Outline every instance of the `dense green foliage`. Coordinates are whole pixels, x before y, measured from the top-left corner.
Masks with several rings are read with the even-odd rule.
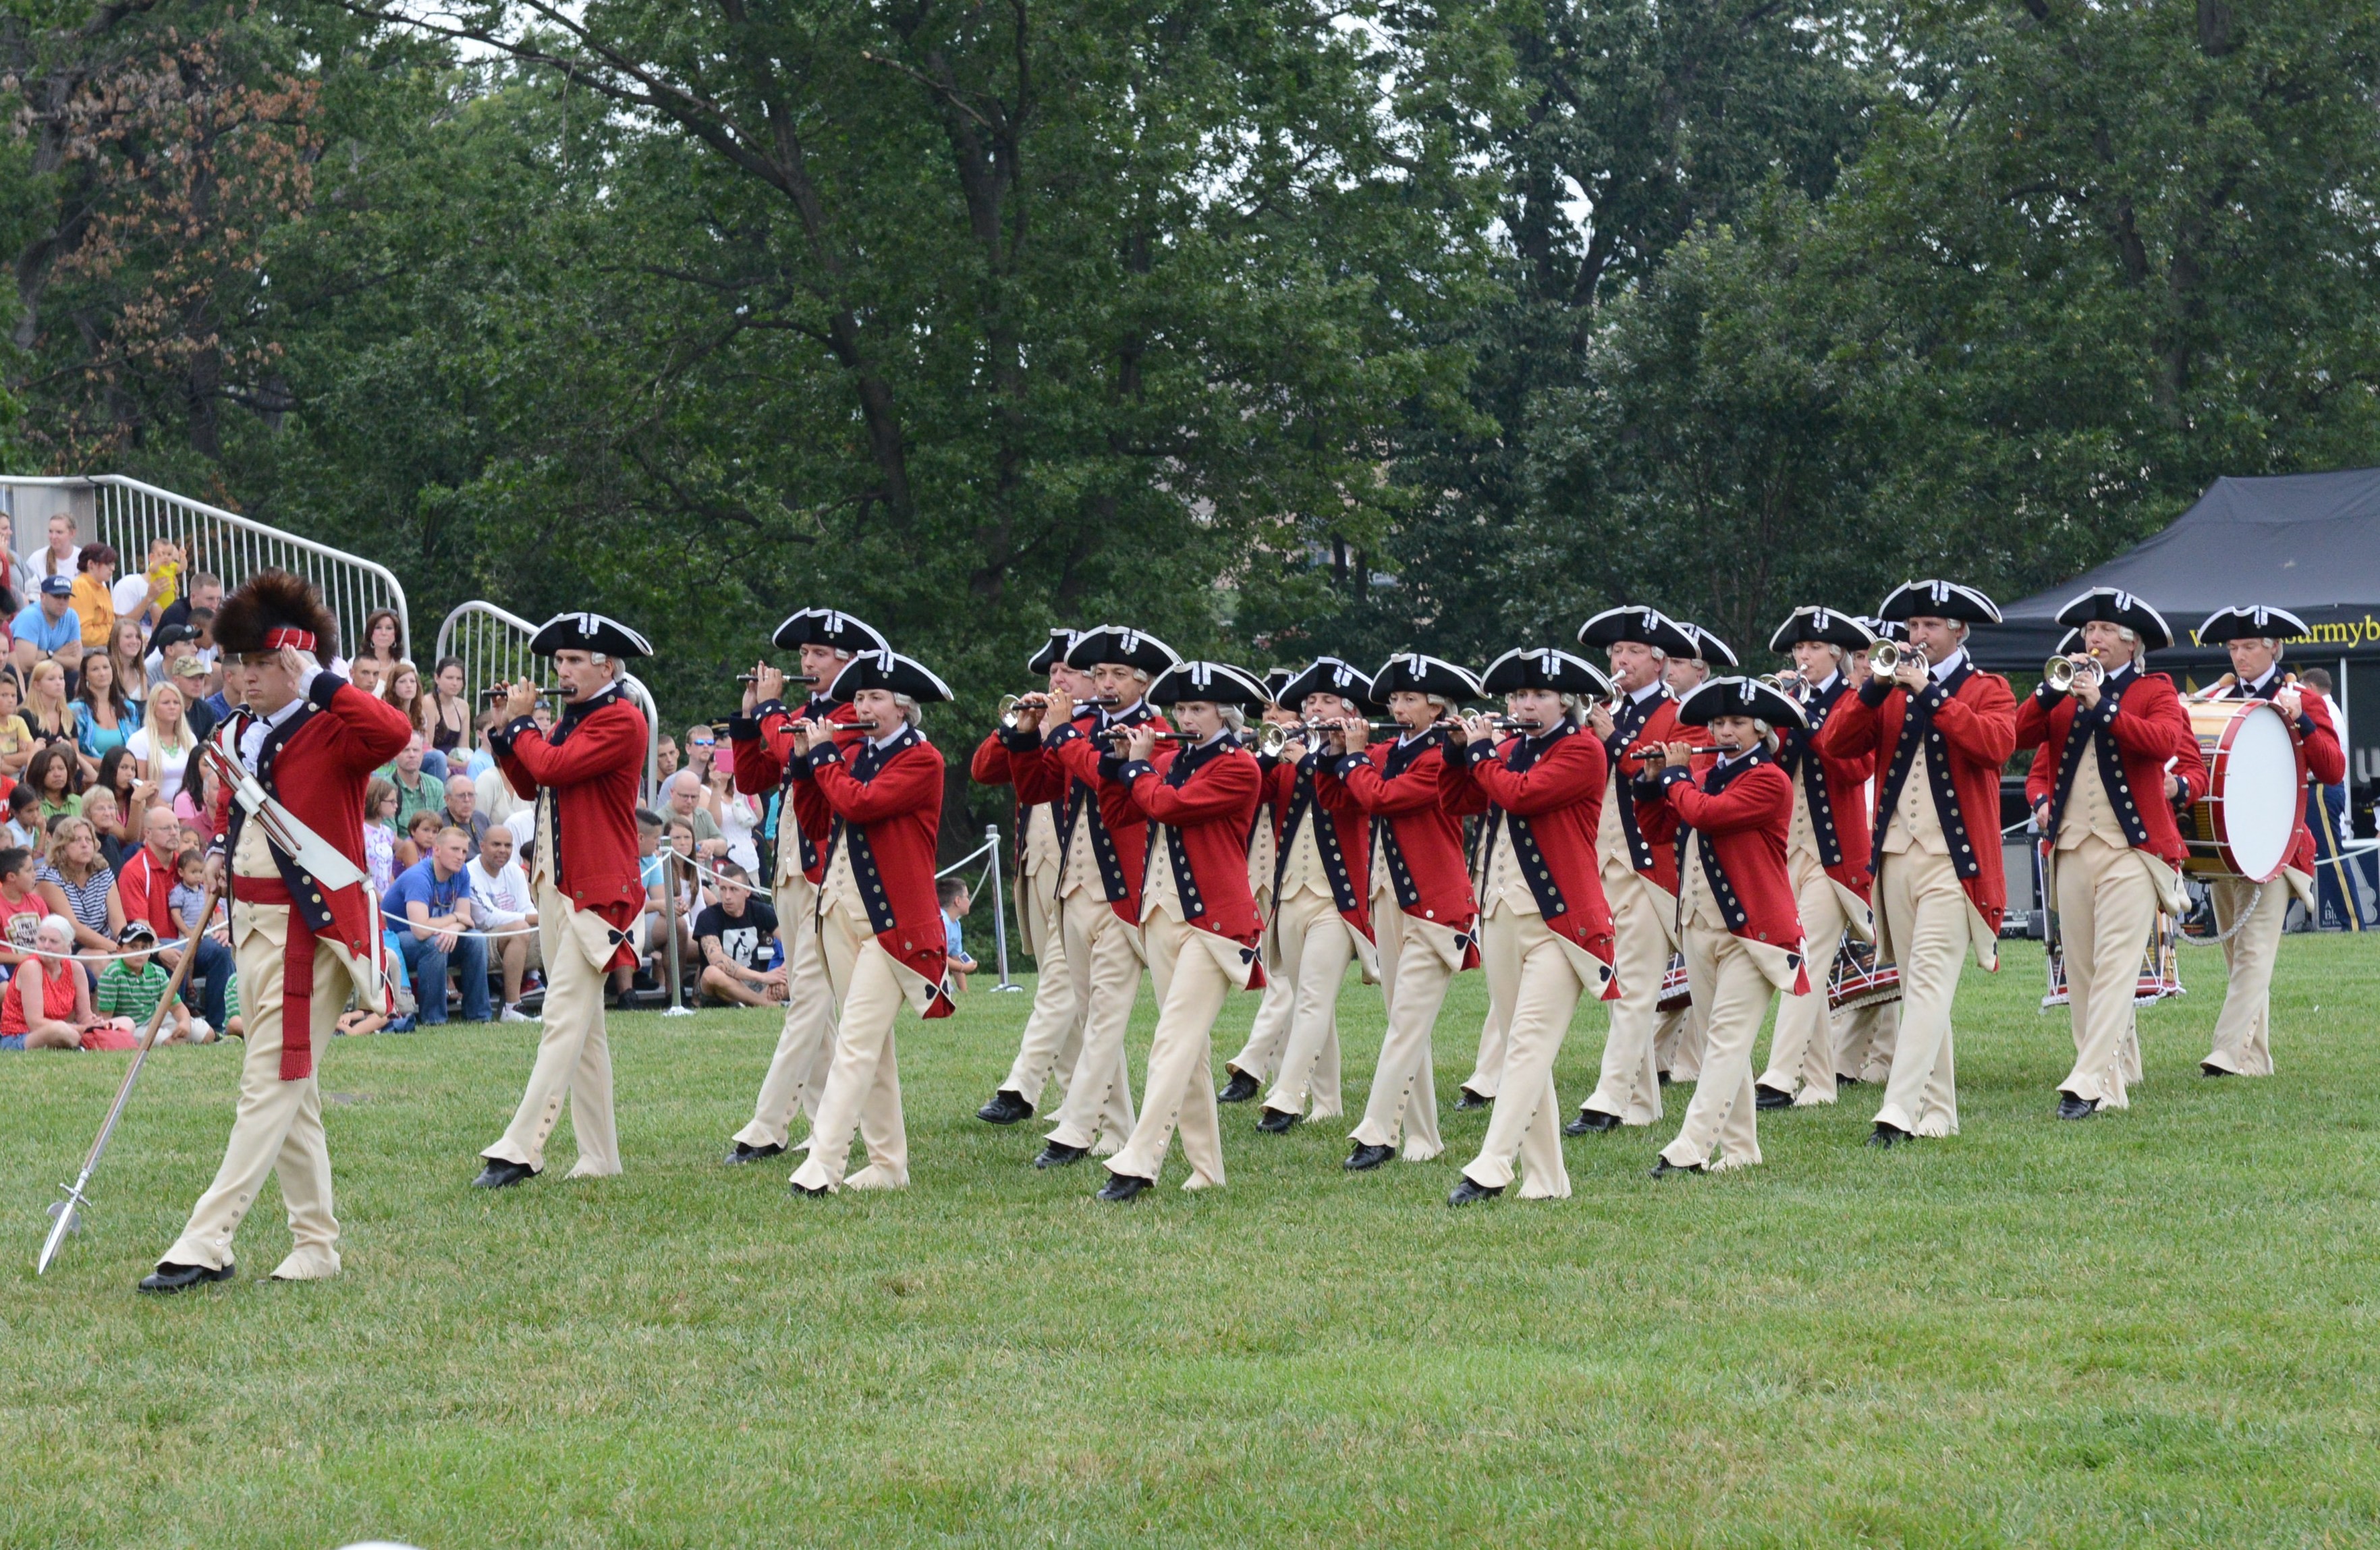
[[[2163,524],[2212,476],[2380,462],[2380,12],[2339,0],[1867,3],[1847,0],[1186,1],[1183,4],[601,0],[582,10],[500,2],[392,20],[362,0],[18,0],[0,19],[17,132],[0,147],[0,217],[18,283],[4,377],[8,457],[20,467],[128,470],[370,551],[400,570],[425,621],[475,594],[529,613],[593,599],[650,626],[672,708],[696,714],[782,611],[822,599],[856,608],[950,675],[979,713],[1044,623],[1118,616],[1253,663],[1427,644],[1473,660],[1636,597],[1752,641],[1797,601],[1863,605],[1904,574],[1946,570],[2010,595],[2072,572]]]
[[[270,1186],[239,1234],[237,1280],[159,1304],[130,1291],[216,1165],[236,1084],[237,1047],[161,1050],[101,1173],[90,1225],[46,1278],[30,1275],[51,1181],[70,1175],[128,1056],[8,1056],[16,1116],[0,1142],[11,1257],[0,1394],[0,1545],[327,1546],[382,1537],[426,1546],[1020,1545],[2342,1545],[2368,1544],[2379,1515],[2372,1241],[2378,956],[2339,936],[2288,939],[2276,983],[2276,1079],[2211,1083],[2194,1075],[2221,993],[2219,953],[2184,958],[2191,995],[2142,1015],[2148,1079],[2127,1114],[2061,1125],[2051,1089],[2072,1055],[2064,1017],[2039,1014],[2040,950],[2011,942],[1999,975],[1965,975],[1957,1011],[1962,1135],[1883,1154],[1861,1146],[1874,1096],[1760,1118],[1763,1168],[1658,1184],[1645,1176],[1686,1096],[1673,1087],[1662,1129],[1565,1142],[1573,1198],[1449,1210],[1441,1203],[1486,1117],[1447,1115],[1448,1159],[1345,1176],[1343,1124],[1258,1137],[1248,1108],[1227,1111],[1227,1187],[1185,1196],[1178,1150],[1160,1191],[1123,1209],[1092,1202],[1089,1167],[1041,1174],[1025,1164],[1038,1137],[969,1118],[1012,1056],[1027,998],[970,994],[953,1020],[900,1029],[914,1188],[898,1196],[792,1199],[783,1167],[722,1168],[776,1035],[769,1012],[613,1020],[625,1176],[569,1184],[566,1118],[549,1177],[493,1198],[465,1186],[528,1070],[534,1026],[339,1041],[322,1059],[346,1269],[330,1284],[266,1283],[289,1238]],[[1442,1100],[1467,1071],[1485,996],[1476,973],[1457,979],[1435,1048]],[[1359,1101],[1383,1027],[1378,992],[1350,981],[1340,1010],[1350,1102]],[[1603,1018],[1585,1012],[1556,1068],[1566,1104],[1594,1081]],[[1254,1013],[1249,994],[1224,1011],[1225,1053]]]

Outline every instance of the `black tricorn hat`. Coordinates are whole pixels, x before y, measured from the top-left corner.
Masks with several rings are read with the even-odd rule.
[[[1712,632],[1698,625],[1681,621],[1676,623],[1680,631],[1693,642],[1694,649],[1691,655],[1709,666],[1731,669],[1740,665],[1737,657],[1730,648]]]
[[[834,609],[808,608],[791,614],[775,630],[771,643],[780,649],[795,649],[804,645],[818,645],[855,655],[864,651],[889,651],[889,645],[881,634],[856,617]]]
[[[1037,674],[1047,674],[1051,668],[1065,660],[1065,654],[1076,642],[1080,632],[1065,627],[1050,627],[1047,640],[1028,658],[1026,672]]]
[[[1408,652],[1392,657],[1375,672],[1372,682],[1375,699],[1384,704],[1389,694],[1402,691],[1439,696],[1455,703],[1481,698],[1482,691],[1478,679],[1460,666],[1421,653]]]
[[[1921,615],[1971,623],[2002,623],[1999,608],[1984,593],[1971,587],[1937,579],[1904,582],[1880,603],[1877,614],[1884,620],[1900,622]]]
[[[1262,676],[1262,683],[1272,696],[1272,703],[1280,703],[1280,693],[1298,676],[1296,670],[1276,667],[1266,672]]]
[[[1670,656],[1691,658],[1697,654],[1695,640],[1665,615],[1649,606],[1627,605],[1604,611],[1589,618],[1577,631],[1578,643],[1590,647],[1608,647],[1626,641],[1647,645]]]
[[[1754,717],[1773,727],[1807,725],[1807,718],[1802,707],[1791,698],[1754,679],[1731,676],[1712,679],[1696,687],[1681,700],[1674,714],[1681,725],[1706,727],[1714,718],[1730,715]]]
[[[948,701],[955,697],[946,684],[917,661],[887,650],[861,652],[842,669],[825,693],[831,700],[847,704],[861,689],[887,689],[921,703]]]
[[[278,650],[285,644],[326,660],[337,654],[337,625],[319,589],[308,579],[284,569],[269,568],[257,572],[224,599],[213,623],[214,640],[222,650],[233,656]]]
[[[1805,641],[1834,645],[1852,651],[1864,651],[1877,637],[1874,630],[1858,617],[1817,605],[1796,609],[1771,636],[1770,650],[1780,653],[1788,652],[1794,644]]]
[[[1535,688],[1601,698],[1610,695],[1609,679],[1583,659],[1554,648],[1534,648],[1511,649],[1489,665],[1480,678],[1482,695],[1500,695],[1522,689]]]
[[[557,614],[541,625],[530,641],[531,652],[549,657],[563,649],[577,649],[605,657],[627,659],[650,657],[652,649],[649,641],[628,626],[600,613],[579,611]]]
[[[2233,605],[2211,614],[2195,631],[2199,645],[2216,645],[2240,638],[2266,638],[2283,640],[2310,634],[2310,627],[2301,617],[2287,610],[2267,605]]]
[[[1119,625],[1103,625],[1083,632],[1065,655],[1069,665],[1085,670],[1104,663],[1125,665],[1148,673],[1153,678],[1183,660],[1178,652],[1152,635]]]
[[[2056,622],[2077,627],[2093,621],[2112,623],[2132,629],[2149,650],[2169,648],[2174,638],[2172,630],[2159,612],[2132,593],[2116,588],[2100,586],[2076,597],[2060,608]]]
[[[1858,622],[1870,630],[1876,639],[1906,643],[1909,637],[1905,623],[1871,616],[1861,616]]]
[[[1373,683],[1368,675],[1337,657],[1320,656],[1279,690],[1278,703],[1293,709],[1301,706],[1308,695],[1326,692],[1366,708],[1373,706]]]
[[[1160,675],[1150,685],[1147,698],[1157,705],[1172,705],[1189,701],[1205,701],[1260,712],[1272,701],[1264,682],[1246,671],[1229,664],[1200,660],[1182,661]]]

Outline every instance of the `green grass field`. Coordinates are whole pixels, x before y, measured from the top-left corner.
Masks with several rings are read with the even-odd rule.
[[[1252,1107],[1225,1111],[1229,1188],[1184,1196],[1178,1150],[1160,1192],[1125,1208],[1092,1202],[1097,1167],[1035,1173],[1033,1127],[996,1132],[970,1118],[1010,1058],[1026,998],[972,994],[954,1020],[900,1031],[915,1186],[903,1194],[790,1198],[783,1167],[720,1167],[775,1036],[771,1012],[613,1019],[625,1178],[566,1184],[567,1120],[544,1179],[493,1197],[464,1187],[518,1095],[534,1027],[341,1042],[323,1060],[347,1270],[334,1283],[277,1287],[261,1279],[288,1246],[274,1193],[244,1228],[238,1280],[165,1301],[131,1292],[218,1161],[237,1049],[162,1050],[100,1177],[93,1221],[47,1278],[30,1273],[54,1183],[71,1175],[128,1056],[18,1056],[0,1060],[10,1096],[0,1542],[9,1545],[326,1545],[382,1535],[427,1546],[995,1544],[2345,1544],[2380,1541],[2374,1222],[2380,955],[2362,938],[2292,938],[2283,950],[2277,1080],[2206,1082],[2195,1074],[2223,985],[2218,954],[2185,957],[2192,995],[2143,1015],[2149,1076],[2129,1114],[2063,1125],[2051,1113],[2071,1047],[2064,1013],[2039,1014],[2040,951],[2012,944],[2000,975],[1968,973],[1960,1008],[1962,1137],[1883,1154],[1861,1147],[1876,1091],[1763,1120],[1763,1169],[1656,1185],[1645,1173],[1690,1091],[1657,1130],[1566,1143],[1575,1198],[1451,1211],[1441,1204],[1485,1118],[1448,1114],[1449,1156],[1346,1178],[1340,1126],[1257,1136]],[[1381,1021],[1377,993],[1351,981],[1342,1005],[1350,1108],[1359,1108]],[[1467,1072],[1485,987],[1463,975],[1439,1025],[1439,1091]],[[1564,1051],[1558,1082],[1567,1106],[1584,1096],[1602,1036],[1590,1011]],[[1217,1065],[1253,1015],[1251,995],[1231,1007]]]

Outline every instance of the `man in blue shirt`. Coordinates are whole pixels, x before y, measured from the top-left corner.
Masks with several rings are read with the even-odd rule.
[[[28,604],[15,616],[11,627],[15,640],[30,643],[40,657],[48,657],[70,642],[79,644],[81,637],[81,623],[69,607],[73,583],[69,577],[54,575],[42,581],[38,600]]]
[[[430,854],[397,876],[382,901],[383,915],[400,926],[397,938],[419,1004],[419,1022],[425,1026],[446,1022],[445,979],[450,968],[458,975],[464,1020],[485,1023],[491,1016],[486,938],[473,930],[467,866],[469,835],[451,826],[438,832]]]

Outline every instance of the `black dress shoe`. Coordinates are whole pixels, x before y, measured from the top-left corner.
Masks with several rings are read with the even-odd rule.
[[[1618,1116],[1583,1108],[1578,1116],[1563,1127],[1563,1134],[1575,1136],[1609,1132],[1619,1128],[1621,1121]]]
[[[758,1148],[738,1140],[722,1160],[725,1165],[741,1165],[753,1163],[785,1153],[786,1147],[780,1144],[771,1144]]]
[[[2202,1076],[2207,1078],[2221,1078],[2236,1074],[2225,1069],[2206,1062],[2202,1062],[2201,1069]]]
[[[1087,1156],[1087,1148],[1073,1146],[1051,1141],[1047,1143],[1041,1152],[1033,1158],[1033,1166],[1038,1169],[1049,1169],[1072,1165],[1080,1162]]]
[[[1665,1088],[1672,1084],[1671,1072],[1666,1070],[1657,1071],[1657,1080],[1658,1086]]]
[[[1107,1182],[1095,1195],[1096,1199],[1115,1203],[1127,1202],[1154,1188],[1154,1180],[1122,1174],[1112,1174]]]
[[[1763,1111],[1791,1108],[1793,1104],[1793,1096],[1791,1093],[1755,1084],[1755,1109]]]
[[[1458,1100],[1453,1107],[1454,1110],[1460,1112],[1471,1111],[1491,1108],[1494,1100],[1480,1095],[1466,1086],[1459,1089]]]
[[[827,1186],[805,1186],[796,1181],[789,1181],[789,1192],[796,1195],[814,1198],[824,1198],[832,1193]]]
[[[174,1293],[201,1283],[225,1281],[233,1278],[236,1267],[228,1265],[218,1268],[160,1262],[154,1272],[139,1281],[137,1290],[147,1293]]]
[[[1370,1144],[1358,1143],[1342,1166],[1348,1171],[1367,1171],[1380,1167],[1393,1156],[1394,1147],[1385,1144]]]
[[[1834,1080],[1838,1088],[1852,1087],[1856,1087],[1863,1084],[1862,1079],[1856,1076],[1846,1076],[1838,1074]]]
[[[978,1119],[990,1124],[1002,1126],[1011,1125],[1030,1118],[1035,1111],[1033,1106],[1019,1094],[1012,1090],[1002,1089],[996,1092],[992,1098],[975,1112]]]
[[[1488,1187],[1478,1185],[1465,1175],[1448,1197],[1448,1205],[1451,1207],[1459,1207],[1500,1196],[1503,1192],[1502,1187]]]
[[[2058,1118],[2064,1120],[2080,1120],[2094,1117],[2099,1107],[2098,1100],[2084,1099],[2061,1092],[2057,1112]]]
[[[1665,1156],[1658,1159],[1649,1175],[1656,1180],[1662,1180],[1676,1176],[1691,1174],[1703,1174],[1706,1172],[1706,1165],[1681,1166],[1672,1164]]]
[[[494,1190],[511,1187],[535,1176],[536,1170],[525,1164],[499,1159],[486,1159],[482,1171],[471,1181],[471,1187]]]
[[[1276,1134],[1286,1132],[1301,1121],[1302,1116],[1297,1113],[1267,1108],[1255,1127],[1260,1132]]]
[[[1248,1073],[1233,1069],[1227,1083],[1218,1093],[1218,1102],[1225,1104],[1244,1103],[1256,1097],[1261,1090],[1261,1085],[1257,1079]]]
[[[1883,1121],[1876,1121],[1871,1135],[1864,1140],[1866,1145],[1881,1148],[1888,1148],[1907,1142],[1912,1138],[1912,1132]]]

